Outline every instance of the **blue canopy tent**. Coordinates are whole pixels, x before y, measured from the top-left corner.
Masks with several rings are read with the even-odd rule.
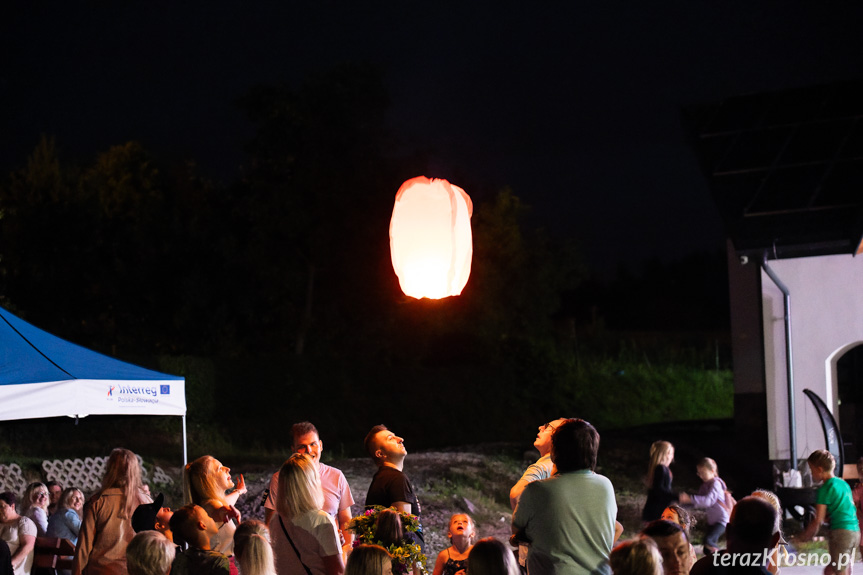
[[[168,415],[182,416],[183,448],[184,464],[187,460],[185,411],[185,378],[150,370],[117,360],[71,343],[35,327],[0,307],[0,420],[11,420],[63,416],[82,417],[93,414]]]

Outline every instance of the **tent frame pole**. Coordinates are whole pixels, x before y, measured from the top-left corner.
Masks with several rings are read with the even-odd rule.
[[[186,416],[184,413],[182,416],[182,425],[183,447],[183,466],[185,467],[188,461],[187,454],[187,445],[186,422]]]

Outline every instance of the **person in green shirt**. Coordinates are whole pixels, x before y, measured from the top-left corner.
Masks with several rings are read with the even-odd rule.
[[[813,481],[822,482],[816,493],[816,515],[803,532],[792,541],[805,542],[813,537],[825,519],[829,519],[830,526],[828,541],[831,561],[824,569],[825,575],[850,575],[857,548],[860,542],[860,530],[852,497],[850,486],[843,480],[834,476],[835,460],[832,454],[825,450],[815,450],[807,460]]]

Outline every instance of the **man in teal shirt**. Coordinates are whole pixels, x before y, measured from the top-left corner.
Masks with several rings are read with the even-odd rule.
[[[607,478],[594,473],[600,436],[590,423],[579,419],[566,419],[553,434],[551,456],[559,474],[549,479],[528,484],[521,495],[513,516],[512,530],[531,541],[527,562],[529,575],[575,575],[588,574],[611,575],[608,557],[617,533],[617,507],[612,484]]]

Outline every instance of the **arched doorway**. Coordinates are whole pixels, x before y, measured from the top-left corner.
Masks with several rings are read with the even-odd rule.
[[[858,342],[844,352],[836,361],[836,387],[839,410],[839,424],[845,445],[845,459],[847,463],[855,463],[863,453],[863,343]]]

